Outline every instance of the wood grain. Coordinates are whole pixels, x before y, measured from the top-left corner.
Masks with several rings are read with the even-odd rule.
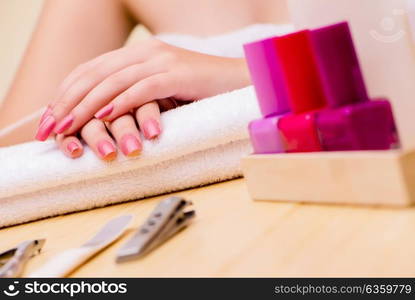
[[[329,205],[330,206],[297,203],[259,202],[249,199],[244,179],[240,179],[178,193],[194,202],[197,215],[194,224],[144,258],[121,264],[115,264],[115,252],[132,234],[131,230],[119,241],[92,259],[71,275],[88,277],[121,276],[141,277],[156,276],[218,276],[222,277],[237,276],[415,276],[415,262],[412,257],[415,252],[415,208],[397,209],[375,208]],[[139,225],[162,197],[147,199],[43,220],[0,230],[1,250],[6,249],[26,239],[45,237],[47,239],[43,253],[30,261],[26,270],[27,274],[39,267],[48,259],[68,248],[80,245],[90,237],[106,222],[114,216],[131,213],[135,215],[134,228]]]

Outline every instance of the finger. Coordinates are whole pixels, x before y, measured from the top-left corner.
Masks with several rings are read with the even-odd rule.
[[[46,139],[55,127],[57,123],[61,121],[86,95],[89,91],[104,79],[113,73],[117,72],[132,63],[133,60],[136,60],[136,56],[119,55],[118,52],[110,57],[101,62],[94,64],[90,64],[77,76],[73,76],[77,78],[67,81],[73,81],[60,98],[52,105],[47,107],[51,110],[47,109],[44,114],[43,121],[38,128],[43,134],[35,137],[42,141]],[[69,116],[65,121],[67,123],[71,121]],[[121,53],[127,51],[123,49],[118,51]],[[42,126],[45,122],[48,121],[47,126]],[[70,84],[65,83],[65,86]]]
[[[136,118],[140,128],[143,134],[146,139],[153,139],[157,137],[161,134],[161,128],[160,111],[158,103],[156,101],[152,101],[143,105],[136,110]]]
[[[57,93],[54,99],[50,104],[49,106],[52,110],[53,109],[57,102],[65,93],[73,83],[89,70],[95,67],[100,61],[101,57],[97,57],[97,58],[82,64],[76,67],[62,82],[58,88]]]
[[[159,40],[150,38],[140,45],[136,47],[125,47],[105,53],[89,61],[78,66],[66,77],[60,86],[57,94],[53,102],[51,102],[49,106],[52,110],[63,96],[75,82],[81,80],[81,76],[86,74],[90,70],[94,69],[108,61],[120,62],[119,70],[125,67],[124,66],[144,61],[148,59],[153,52],[169,46]]]
[[[60,85],[57,90],[57,95],[56,95],[54,100],[48,104],[44,112],[41,117],[39,122],[39,126],[48,116],[52,114],[54,108],[57,102],[74,82],[83,74],[91,68],[92,68],[100,62],[99,57],[97,58],[92,60],[86,63],[80,65],[75,68],[63,81]]]
[[[101,64],[106,60],[110,60],[120,52],[120,49],[116,49],[118,50],[111,51],[101,55],[91,60],[76,67],[63,81],[59,87],[55,99],[50,103],[49,107],[53,109],[62,97],[75,82],[80,79],[81,76],[86,74],[88,71],[93,69],[100,64]]]
[[[55,130],[56,133],[63,133],[67,135],[76,131],[92,118],[97,111],[108,103],[121,93],[139,81],[158,72],[158,66],[153,62],[151,61],[146,63],[133,65],[109,76],[88,93],[84,99],[66,116],[56,125]]]
[[[96,119],[92,119],[83,127],[81,131],[81,135],[84,140],[97,156],[102,159],[106,161],[110,161],[116,159],[116,150],[114,142],[108,133],[104,123]]]
[[[47,109],[44,114],[43,121],[40,125],[42,134],[35,138],[42,141],[46,139],[55,127],[57,123],[61,121],[85,96],[93,88],[107,77],[112,74],[121,70],[130,65],[141,63],[147,59],[156,52],[164,51],[168,45],[155,39],[147,40],[143,47],[125,47],[105,54],[95,60],[94,62],[88,63],[72,74],[70,79],[65,80],[62,94],[53,104],[48,106],[49,110]],[[42,124],[48,119],[48,126],[41,129]],[[70,116],[65,120],[67,124],[71,120]]]
[[[81,66],[80,69],[71,74],[69,79],[65,80],[60,96],[51,107],[56,120],[59,121],[78,103],[82,100],[85,95],[96,85],[112,74],[121,70],[131,65],[141,63],[147,60],[152,53],[157,49],[166,44],[157,40],[153,39],[148,41],[141,47],[124,47],[99,56],[85,66]]]
[[[96,113],[95,117],[108,121],[112,121],[119,116],[124,114],[135,108],[139,107],[148,102],[159,99],[167,98],[173,96],[177,90],[176,83],[173,78],[169,73],[159,73],[157,74],[142,80],[131,87],[119,95],[111,102]]]
[[[60,150],[67,156],[71,158],[77,158],[81,156],[83,152],[83,148],[82,144],[77,137],[73,136],[56,135],[56,141]]]
[[[141,140],[137,126],[133,117],[131,114],[127,114],[118,118],[109,124],[108,127],[115,139],[119,147],[125,156],[130,156],[128,157],[137,156],[141,152],[142,148]]]

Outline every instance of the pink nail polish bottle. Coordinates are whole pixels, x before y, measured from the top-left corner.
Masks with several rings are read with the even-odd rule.
[[[278,129],[278,123],[280,119],[280,116],[272,116],[252,121],[249,125],[249,131],[251,143],[254,149],[254,153],[258,154],[281,153],[285,151],[285,147],[284,142]]]
[[[263,116],[265,117],[272,116],[288,112],[290,110],[288,101],[288,97],[285,83],[284,83],[280,61],[275,50],[274,40],[277,38],[269,38],[266,39],[250,43],[244,45],[244,51],[250,73],[251,79],[255,89],[259,106]]]
[[[250,43],[244,45],[244,51],[252,82],[254,86],[259,106],[262,114],[264,118],[252,121],[248,128],[252,145],[255,153],[259,154],[284,152],[284,144],[277,126],[279,118],[290,110],[288,100],[287,90],[282,75],[281,63],[275,49],[274,41],[276,37],[266,39]]]

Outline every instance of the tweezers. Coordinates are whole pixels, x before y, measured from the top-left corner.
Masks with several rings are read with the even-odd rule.
[[[146,254],[167,240],[181,230],[189,225],[195,215],[195,210],[188,210],[188,207],[193,203],[191,202],[179,197],[171,197],[160,202],[147,219],[129,241],[128,241],[119,249],[116,260],[118,262],[129,260]]]
[[[25,241],[21,243],[14,248],[7,250],[0,254],[0,278],[19,277],[22,273],[27,262],[30,258],[40,253],[41,250],[45,242],[45,239],[41,239],[37,240],[31,240]]]

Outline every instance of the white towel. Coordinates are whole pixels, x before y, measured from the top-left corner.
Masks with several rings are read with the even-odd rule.
[[[155,141],[143,140],[143,151],[139,157],[133,159],[124,157],[120,154],[115,162],[107,163],[95,157],[91,150],[85,149],[83,157],[73,160],[65,157],[56,147],[53,141],[43,142],[33,142],[0,149],[0,227],[12,225],[47,217],[121,202],[207,184],[240,176],[239,159],[251,151],[247,129],[248,122],[260,116],[252,86],[180,107],[162,114],[163,134]],[[234,33],[238,40],[232,40],[232,33],[225,42],[224,37],[204,39],[205,43],[212,49],[228,49],[227,56],[231,47],[224,47],[225,43],[240,46],[245,42],[288,31],[287,27],[263,25],[249,28],[250,34],[245,40],[240,33]],[[188,40],[190,45],[194,45],[196,38],[182,36],[164,35],[159,38],[189,48],[183,42]]]

